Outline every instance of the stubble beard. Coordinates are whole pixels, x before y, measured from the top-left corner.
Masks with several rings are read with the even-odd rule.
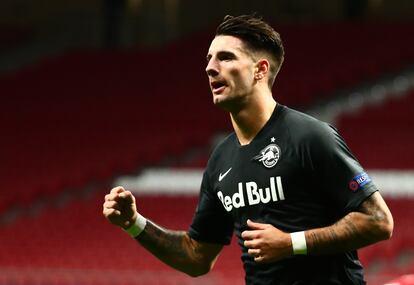
[[[236,96],[232,96],[226,95],[228,96],[218,95],[213,95],[213,101],[214,105],[227,112],[234,113],[236,113],[243,108],[247,101],[247,98]]]

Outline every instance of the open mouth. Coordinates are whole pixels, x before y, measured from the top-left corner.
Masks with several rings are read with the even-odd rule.
[[[211,88],[213,93],[215,94],[219,94],[223,92],[226,87],[226,84],[224,82],[220,81],[214,81],[212,82],[211,83]]]

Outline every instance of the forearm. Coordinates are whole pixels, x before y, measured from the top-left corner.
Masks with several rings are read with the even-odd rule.
[[[105,201],[103,205],[103,214],[109,222],[126,230],[129,235],[135,237],[137,241],[159,259],[174,268],[192,276],[198,276],[207,273],[213,266],[223,246],[219,244],[200,242],[193,239],[184,231],[174,231],[165,229],[155,224],[138,214],[135,202],[135,198],[130,191],[126,191],[122,186],[112,188],[110,193],[105,196]]]
[[[159,259],[168,265],[191,276],[198,276],[207,273],[211,268],[214,263],[215,259],[214,257],[212,262],[207,259],[198,251],[199,247],[197,242],[191,239],[185,231],[174,231],[163,228],[147,220],[147,224],[143,232],[136,238],[139,243]]]
[[[366,246],[381,240],[380,235],[373,230],[366,226],[366,219],[365,214],[353,212],[343,218],[333,225],[327,227],[309,230],[305,232],[308,254],[333,254],[335,253],[353,250]]]
[[[331,226],[309,230],[305,232],[308,254],[333,254],[351,250],[355,250],[382,240],[389,239],[392,234],[393,223],[391,214],[380,196],[374,193],[362,206],[359,212],[351,212]]]

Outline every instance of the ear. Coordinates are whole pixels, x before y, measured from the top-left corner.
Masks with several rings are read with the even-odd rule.
[[[260,80],[266,77],[268,73],[270,68],[270,64],[268,60],[264,58],[262,58],[258,60],[256,67],[255,79],[258,80]]]

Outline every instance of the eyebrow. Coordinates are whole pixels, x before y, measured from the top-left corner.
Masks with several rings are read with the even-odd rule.
[[[217,56],[229,56],[236,57],[236,54],[233,52],[224,50],[222,51],[217,52]],[[206,60],[209,61],[211,59],[212,55],[210,54],[209,53],[206,57]]]

